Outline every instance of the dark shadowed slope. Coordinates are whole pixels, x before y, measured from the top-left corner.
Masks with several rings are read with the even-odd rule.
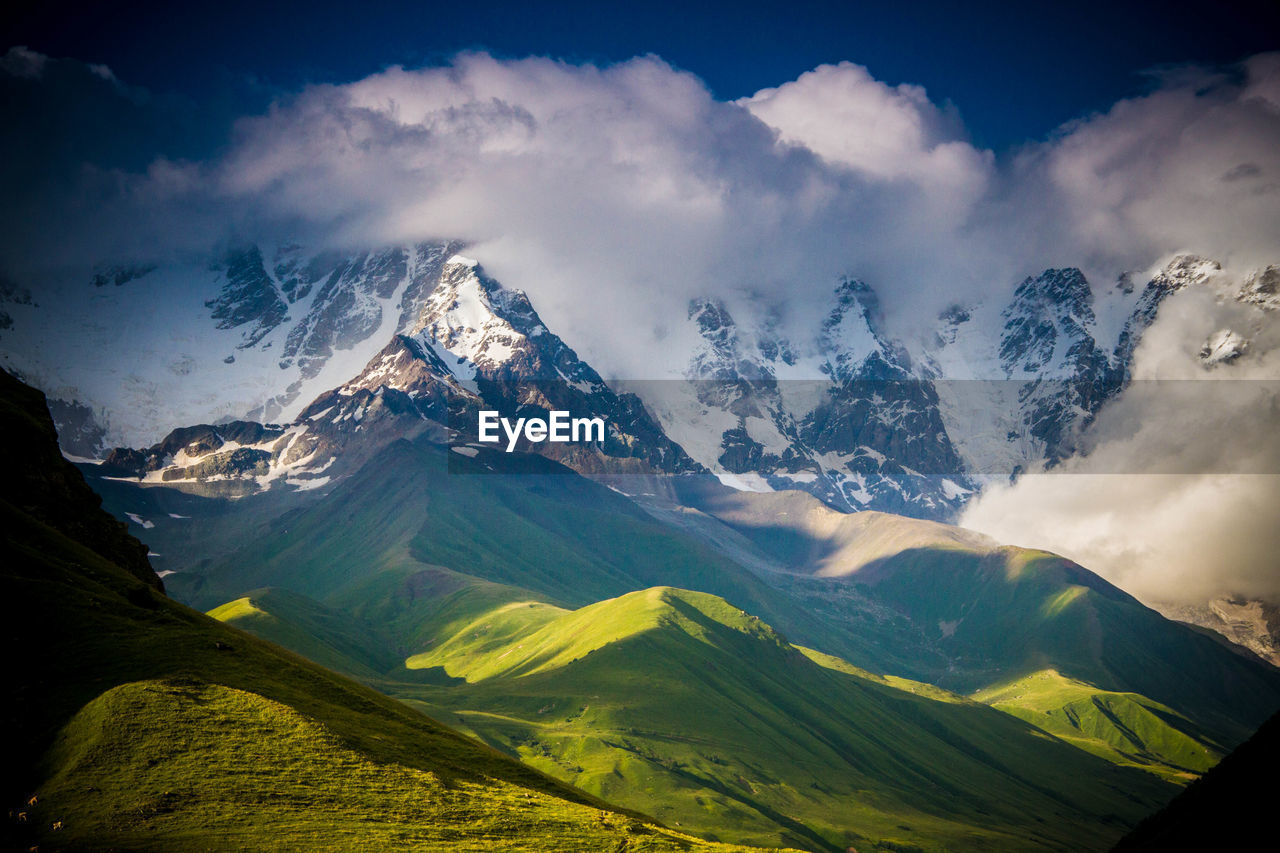
[[[1276,832],[1275,821],[1276,773],[1280,763],[1280,714],[1265,723],[1254,735],[1161,810],[1145,820],[1113,849],[1117,852],[1186,850],[1267,849],[1274,846]]]

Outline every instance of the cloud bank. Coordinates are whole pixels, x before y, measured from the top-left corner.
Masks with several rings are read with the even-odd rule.
[[[50,137],[77,141],[42,171],[9,169],[8,235],[0,259],[9,269],[33,270],[55,258],[199,250],[218,240],[272,237],[351,245],[436,237],[470,240],[495,276],[522,289],[610,373],[647,379],[654,347],[692,296],[759,297],[785,307],[797,330],[813,327],[839,275],[862,277],[877,288],[893,321],[906,325],[953,303],[1009,289],[1020,277],[1052,265],[1081,265],[1107,279],[1174,250],[1198,251],[1229,261],[1261,261],[1280,241],[1280,55],[1259,56],[1229,71],[1186,69],[1157,81],[1152,92],[1064,127],[1052,140],[1000,157],[972,146],[955,107],[935,104],[918,85],[886,85],[855,64],[826,65],[739,102],[718,102],[699,79],[649,55],[604,68],[536,58],[505,61],[480,53],[461,54],[445,67],[388,70],[351,84],[315,86],[279,97],[266,113],[239,119],[216,156],[184,160],[160,154],[140,168],[101,152],[113,138],[134,141],[164,124],[165,115],[102,69],[55,61],[16,47],[0,62],[0,76],[27,149]],[[106,117],[111,106],[129,106],[118,127]],[[68,114],[93,122],[93,128],[68,126]],[[622,327],[635,347],[618,346]]]
[[[1280,327],[1267,312],[1226,299],[1208,289],[1189,289],[1170,298],[1135,354],[1135,380],[1128,390],[1103,409],[1088,435],[1091,445],[1086,454],[1066,461],[1056,472],[1026,475],[1015,483],[991,486],[967,507],[959,522],[1008,543],[1051,550],[1077,560],[1148,603],[1192,604],[1225,594],[1280,602],[1280,432]],[[1248,341],[1244,354],[1231,362],[1207,365],[1200,355],[1203,344],[1225,329]]]
[[[982,151],[970,142],[959,111],[914,85],[886,85],[852,62],[824,66],[738,102],[717,101],[699,79],[650,55],[607,67],[466,53],[442,67],[388,70],[362,80],[280,94],[268,109],[206,130],[224,141],[203,149],[175,142],[173,108],[97,69],[15,48],[0,60],[0,87],[12,130],[0,148],[0,177],[7,200],[0,268],[37,290],[50,269],[111,258],[200,252],[229,239],[288,239],[339,246],[444,237],[467,240],[497,279],[528,292],[545,318],[608,376],[645,379],[679,374],[689,346],[682,321],[690,297],[719,296],[741,315],[760,302],[775,307],[800,338],[811,336],[839,276],[862,277],[879,291],[892,327],[905,336],[952,302],[1004,297],[1020,278],[1051,266],[1081,266],[1098,287],[1178,251],[1199,252],[1239,271],[1280,260],[1280,54],[1259,55],[1229,69],[1183,68],[1152,78],[1150,91],[1069,123],[1043,142],[1010,152]],[[1074,477],[1027,478],[1012,488],[995,488],[974,505],[965,521],[1015,543],[1054,547],[1143,594],[1196,588],[1197,578],[1280,596],[1274,572],[1276,487],[1271,479],[1198,477],[1106,480],[1107,453],[1271,452],[1266,400],[1226,413],[1181,410],[1171,398],[1127,397],[1097,425],[1098,446]],[[1213,301],[1167,310],[1145,343],[1139,364],[1202,370],[1183,351],[1227,319]],[[1186,440],[1176,448],[1132,425],[1178,425]],[[1276,366],[1259,358],[1252,368],[1274,378]]]

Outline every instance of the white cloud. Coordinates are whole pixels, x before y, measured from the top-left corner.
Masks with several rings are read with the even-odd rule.
[[[946,173],[946,144],[930,139],[919,168],[886,178],[825,161],[804,146],[780,143],[777,133],[740,104],[717,102],[698,79],[650,56],[602,69],[539,59],[500,61],[484,54],[465,54],[448,67],[409,71],[398,67],[347,86],[314,88],[239,127],[236,144],[225,161],[207,166],[208,181],[223,198],[245,201],[258,217],[330,229],[327,239],[359,243],[433,236],[459,236],[479,244],[473,250],[504,283],[529,290],[552,326],[572,330],[571,339],[607,371],[648,378],[656,368],[676,373],[682,364],[654,365],[654,342],[673,329],[690,297],[760,292],[787,304],[797,326],[811,328],[840,275],[852,272],[883,280],[890,291],[945,263],[955,279],[964,280],[954,235],[957,212],[973,205],[974,182]],[[942,124],[941,112],[925,110],[927,99],[916,105],[929,123]],[[890,98],[882,108],[896,114],[903,106]],[[990,158],[973,153],[979,172]]]
[[[932,103],[920,86],[887,86],[853,63],[827,65],[736,103],[718,102],[698,79],[650,55],[605,68],[534,58],[509,61],[469,52],[443,67],[411,70],[395,67],[351,84],[312,86],[239,123],[218,156],[193,162],[156,158],[147,169],[129,171],[91,158],[115,138],[133,142],[140,132],[136,109],[124,129],[99,119],[126,102],[123,85],[104,85],[97,69],[81,70],[76,113],[59,109],[70,88],[41,90],[44,80],[18,80],[28,111],[95,119],[85,159],[32,170],[23,155],[42,146],[15,135],[12,183],[36,173],[45,182],[20,193],[5,214],[10,239],[0,263],[23,274],[55,259],[195,249],[223,239],[291,236],[304,241],[362,245],[427,236],[470,240],[492,273],[531,294],[540,310],[606,372],[643,378],[668,372],[652,355],[693,296],[761,294],[784,308],[797,333],[813,328],[839,275],[861,276],[878,289],[892,325],[930,324],[939,309],[954,301],[1002,297],[1020,278],[1050,266],[1079,265],[1100,285],[1174,251],[1191,250],[1237,264],[1267,262],[1280,240],[1280,55],[1262,55],[1226,72],[1187,69],[1159,80],[1152,92],[1066,126],[1050,139],[1003,158],[970,146],[956,110]],[[13,49],[4,61],[35,67],[46,58]],[[49,121],[14,121],[15,130],[47,131]],[[659,351],[678,355],[681,348],[666,340]]]
[[[1010,543],[1056,551],[1077,561],[1148,602],[1188,603],[1225,593],[1280,601],[1280,576],[1275,559],[1280,550],[1280,436],[1274,428],[1280,415],[1280,328],[1270,315],[1203,287],[1189,289],[1169,298],[1136,354],[1134,385],[1102,411],[1091,431],[1088,455],[1067,460],[1056,473],[1028,475],[1014,484],[990,487],[967,508],[959,523]],[[1249,340],[1248,350],[1233,362],[1209,366],[1198,357],[1205,340],[1226,328]]]
[[[1172,251],[1190,251],[1242,266],[1275,262],[1280,232],[1280,54],[1260,55],[1227,72],[1187,69],[1168,74],[1151,94],[1121,101],[1105,113],[1065,125],[1053,139],[1024,151],[1010,169],[1011,193],[1004,219],[1039,256],[1072,255],[1070,263],[1115,269],[1141,268]]]
[[[823,65],[778,88],[765,89],[740,102],[754,115],[778,131],[783,142],[802,145],[829,161],[877,178],[915,181],[940,200],[959,206],[974,202],[985,190],[993,172],[994,157],[990,152],[977,150],[968,143],[958,115],[934,105],[922,87],[906,84],[892,87],[874,79],[864,67],[846,61],[835,65]]]
[[[679,373],[691,343],[677,338],[689,297],[719,295],[740,315],[743,294],[759,294],[782,309],[798,337],[811,336],[838,276],[858,275],[877,287],[892,324],[932,323],[938,309],[955,300],[1002,299],[1020,278],[1052,266],[1081,266],[1099,286],[1181,250],[1214,257],[1236,269],[1280,261],[1280,54],[1261,55],[1226,71],[1186,68],[1153,81],[1152,92],[1064,126],[1048,140],[999,157],[971,146],[955,109],[933,103],[920,86],[888,86],[850,62],[824,67],[735,103],[718,102],[698,79],[650,55],[607,67],[464,53],[443,68],[392,69],[346,85],[312,86],[239,123],[216,157],[187,161],[157,157],[145,169],[122,167],[110,152],[133,151],[162,124],[153,103],[106,73],[15,48],[0,60],[0,83],[16,94],[0,172],[9,191],[0,264],[37,287],[41,267],[105,256],[195,250],[228,238],[284,237],[351,245],[434,237],[469,239],[491,274],[528,292],[550,325],[608,375],[645,378]],[[1163,392],[1150,398],[1135,390],[1097,424],[1098,447],[1073,476],[1028,477],[1011,489],[994,489],[975,504],[966,520],[1011,542],[1053,547],[1145,594],[1211,577],[1246,591],[1267,587],[1277,494],[1272,480],[1214,466],[1213,453],[1271,464],[1273,411],[1264,399],[1219,412]],[[1144,344],[1140,365],[1160,377],[1202,370],[1185,349],[1240,318],[1219,303],[1188,296],[1170,303]],[[1134,469],[1134,459],[1174,460],[1202,474],[1119,479],[1110,472]],[[1253,331],[1252,359],[1220,370],[1277,375],[1266,354],[1276,348]],[[66,160],[43,161],[50,132],[77,143]]]

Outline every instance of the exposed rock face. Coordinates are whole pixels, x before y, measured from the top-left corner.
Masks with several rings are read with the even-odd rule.
[[[1246,282],[1236,296],[1238,301],[1258,306],[1270,310],[1280,308],[1280,265],[1271,265],[1251,276]]]
[[[1199,626],[1217,632],[1231,641],[1275,665],[1280,667],[1280,606],[1258,600],[1225,597],[1213,599],[1204,604],[1186,605],[1160,605],[1156,608],[1169,618]]]
[[[210,310],[218,329],[235,329],[246,325],[239,348],[253,347],[286,319],[287,307],[266,272],[261,251],[255,246],[248,249],[228,253],[224,261],[213,268],[225,273],[225,283],[219,296],[204,303]]]
[[[63,458],[59,449],[56,431],[42,393],[22,383],[6,372],[0,370],[0,461],[6,474],[0,481],[0,502],[6,504],[4,527],[10,523],[9,512],[20,512],[67,535],[160,591],[164,586],[152,569],[147,557],[147,547],[127,533],[127,526],[101,510],[101,498],[91,490],[78,470]]]
[[[155,270],[157,265],[149,263],[101,264],[95,269],[92,279],[93,287],[105,287],[111,285],[118,287],[140,278]]]
[[[345,348],[374,334],[383,322],[382,304],[391,299],[403,282],[405,289],[399,326],[405,327],[412,313],[411,308],[418,305],[439,277],[446,246],[421,244],[413,247],[397,247],[342,257],[328,254],[315,257],[305,264],[295,253],[285,252],[277,261],[276,272],[282,282],[282,288],[292,302],[302,299],[316,291],[312,310],[290,330],[280,367],[287,368],[295,358],[304,378],[315,377],[336,348]]]
[[[57,427],[59,444],[69,454],[86,458],[96,458],[103,451],[106,434],[105,428],[97,421],[93,411],[82,403],[51,398],[48,403],[51,414]]]
[[[669,433],[678,440],[690,434],[697,458],[728,482],[758,488],[802,488],[841,510],[877,509],[929,517],[953,514],[972,486],[944,425],[932,380],[915,367],[904,346],[886,335],[877,295],[865,282],[844,279],[832,293],[832,305],[812,340],[794,342],[767,320],[756,328],[740,326],[722,303],[695,299],[688,312],[703,341],[687,371],[696,406],[675,399],[653,403]],[[718,443],[696,444],[696,433],[718,436]]]
[[[1222,270],[1220,264],[1194,255],[1178,255],[1165,268],[1147,283],[1123,328],[1116,349],[1116,360],[1126,374],[1136,348],[1143,334],[1155,320],[1160,306],[1169,296],[1190,286],[1204,284]]]

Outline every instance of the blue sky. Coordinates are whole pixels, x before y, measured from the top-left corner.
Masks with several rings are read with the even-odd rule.
[[[275,95],[318,82],[346,83],[395,64],[416,67],[443,63],[460,50],[479,49],[501,57],[545,55],[575,62],[611,63],[651,52],[700,77],[720,100],[738,98],[790,80],[820,64],[848,60],[866,66],[879,81],[925,85],[933,101],[954,103],[978,146],[999,150],[1044,137],[1064,121],[1099,110],[1151,86],[1145,71],[1172,63],[1228,63],[1280,45],[1280,5],[1266,0],[1227,0],[1214,3],[1087,2],[1065,3],[813,2],[602,3],[577,1],[552,3],[468,2],[267,3],[230,0],[214,4],[80,2],[32,4],[8,15],[0,30],[6,47],[22,44],[46,55],[108,65],[121,80],[160,95],[179,95],[197,102],[216,126],[220,117],[260,109]],[[218,134],[200,136],[205,145]]]

